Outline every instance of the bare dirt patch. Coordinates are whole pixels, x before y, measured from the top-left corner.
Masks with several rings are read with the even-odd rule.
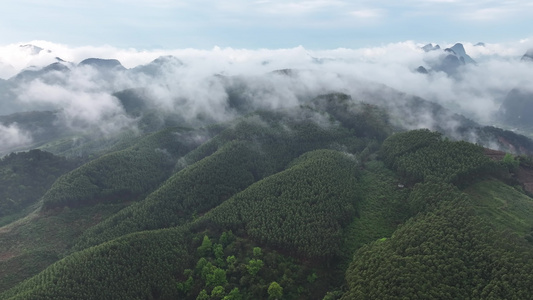
[[[517,172],[516,173],[516,178],[522,185],[525,191],[526,191],[533,194],[533,169],[521,166]]]
[[[0,262],[8,260],[16,256],[15,253],[11,252],[3,252],[5,253],[0,253]]]
[[[533,194],[533,169],[525,166],[520,166],[518,170],[515,173],[515,177],[517,181],[521,184],[524,190],[532,194]],[[507,152],[484,148],[484,154],[490,158],[496,161],[502,161]]]
[[[484,154],[490,158],[497,161],[501,161],[505,155],[506,153],[502,151],[495,150],[486,148],[484,148]]]

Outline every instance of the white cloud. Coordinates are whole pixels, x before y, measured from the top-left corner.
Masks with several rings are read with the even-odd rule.
[[[370,18],[378,18],[383,16],[384,15],[384,11],[380,9],[362,9],[358,10],[354,10],[349,12],[349,14],[357,18],[369,19]]]
[[[17,70],[11,65],[7,63],[0,60],[0,78],[8,78],[14,76],[16,73],[17,75]]]
[[[397,7],[401,13],[412,18],[431,16],[442,23],[446,23],[452,25],[464,24],[464,26],[468,26],[472,22],[495,22],[499,24],[507,24],[517,19],[527,19],[533,12],[530,1],[515,1],[475,0],[471,1],[461,0],[405,0],[394,3],[391,7]],[[383,4],[383,8],[389,6]],[[488,23],[484,25],[492,25]],[[424,27],[424,24],[419,25]]]
[[[146,7],[151,7],[167,9],[170,8],[181,8],[190,5],[190,3],[186,1],[170,0],[112,0],[110,1],[116,2],[121,5],[127,5],[131,6],[132,5]]]
[[[12,123],[7,125],[7,126],[0,124],[0,153],[19,147],[26,146],[32,142],[32,138],[30,133],[20,129],[16,123]]]
[[[478,61],[479,65],[463,68],[460,79],[451,77],[441,72],[424,75],[414,72],[416,68],[438,58],[443,53],[437,52],[424,53],[420,48],[421,44],[411,41],[387,44],[382,46],[356,49],[343,48],[315,51],[301,47],[271,50],[267,49],[254,50],[215,47],[210,50],[188,49],[142,51],[109,47],[73,47],[45,42],[31,42],[52,52],[45,55],[56,55],[77,62],[89,57],[117,58],[129,68],[149,62],[161,55],[175,55],[185,65],[174,65],[164,70],[164,75],[155,78],[138,74],[120,74],[111,80],[102,78],[101,74],[89,67],[75,68],[68,74],[53,74],[57,80],[36,80],[20,87],[17,91],[20,100],[27,106],[44,104],[60,109],[63,123],[73,129],[82,131],[95,130],[104,134],[112,134],[127,126],[132,126],[135,120],[127,116],[120,105],[111,93],[128,88],[144,87],[151,99],[152,108],[179,113],[192,123],[201,115],[208,116],[215,121],[223,121],[234,117],[234,113],[228,107],[226,85],[238,88],[246,86],[245,90],[239,90],[254,108],[273,108],[297,105],[301,101],[320,94],[335,91],[345,92],[360,100],[373,101],[366,91],[377,83],[439,103],[455,111],[463,113],[481,122],[488,123],[508,91],[515,87],[528,85],[528,78],[533,78],[533,67],[519,62],[519,58],[533,42],[527,39],[513,43],[499,44],[486,43],[485,47],[475,46],[471,43],[464,43],[467,52]],[[18,47],[0,47],[0,51],[13,50],[11,57],[21,57],[21,62],[17,66],[21,69],[31,63],[45,63],[45,57],[36,60],[27,54],[21,54]],[[280,69],[296,69],[300,71],[293,77],[268,73]],[[13,137],[14,144],[24,141],[25,135],[9,134]],[[228,75],[224,84],[214,74]],[[3,129],[7,132],[16,132],[12,129]],[[440,44],[446,48],[452,45]]]
[[[485,8],[476,9],[472,11],[468,11],[462,14],[462,17],[467,20],[482,21],[487,21],[500,20],[505,19],[511,17],[516,14],[517,10],[515,8],[501,7],[489,7]]]
[[[477,60],[487,60],[497,58],[505,60],[513,60],[517,58],[522,56],[529,48],[533,48],[533,42],[526,39],[516,43],[487,43],[483,46],[477,46],[473,43],[468,42],[464,42],[463,44],[467,53],[473,58]]]
[[[79,132],[112,135],[133,124],[133,119],[127,117],[117,99],[111,96],[112,92],[121,89],[121,81],[110,80],[89,66],[74,68],[70,73],[53,72],[46,77],[23,83],[15,89],[19,101],[27,107],[34,106],[60,110],[59,116],[63,126]]]
[[[322,10],[326,8],[337,8],[341,7],[346,6],[345,1],[341,1],[333,0],[330,1],[326,0],[309,0],[305,1],[292,1],[288,2],[282,1],[261,1],[255,3],[261,11],[271,14],[305,14],[315,12]]]
[[[460,1],[456,0],[425,0],[425,2],[436,3],[456,3]]]

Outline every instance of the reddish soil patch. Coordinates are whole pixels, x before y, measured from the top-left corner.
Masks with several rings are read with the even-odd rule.
[[[533,169],[521,166],[517,172],[516,171],[516,176],[517,180],[521,183],[524,189],[528,192],[533,194]]]
[[[484,154],[490,158],[497,161],[501,161],[505,155],[506,153],[502,151],[495,150],[486,148],[484,148]]]
[[[10,252],[3,252],[5,253],[0,253],[0,262],[3,261],[9,260],[10,259],[16,256],[14,253]]]
[[[518,171],[515,173],[515,177],[525,190],[526,191],[533,194],[533,169],[524,166],[520,166]],[[506,154],[505,152],[486,148],[484,150],[484,154],[490,158],[494,160],[499,161],[503,160],[503,159]]]

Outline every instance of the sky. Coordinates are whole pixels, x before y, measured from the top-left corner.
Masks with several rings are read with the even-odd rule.
[[[371,47],[408,40],[419,42],[453,43],[458,41],[498,43],[520,40],[533,36],[533,2],[528,0],[481,1],[477,0],[400,0],[396,1],[374,0],[370,1],[316,0],[291,1],[271,0],[246,1],[240,0],[200,0],[194,1],[162,0],[3,0],[0,12],[0,45],[36,40],[45,40],[72,46],[96,46],[109,45],[121,48],[134,48],[139,50],[188,48],[210,49],[216,46],[252,49],[272,49],[302,46],[308,49],[323,49]]]

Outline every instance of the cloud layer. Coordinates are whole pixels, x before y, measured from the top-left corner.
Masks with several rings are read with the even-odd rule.
[[[342,48],[329,50],[313,51],[300,47],[272,50],[267,49],[253,50],[216,47],[210,50],[188,49],[143,51],[110,47],[74,47],[43,41],[34,41],[23,47],[19,44],[0,46],[0,76],[11,80],[0,82],[4,89],[10,89],[17,96],[11,100],[13,110],[50,109],[59,110],[63,125],[80,132],[97,132],[108,136],[136,124],[136,116],[128,115],[113,93],[132,88],[143,88],[143,97],[149,98],[148,107],[162,112],[179,114],[191,125],[198,125],[200,120],[218,122],[234,118],[237,112],[229,106],[228,100],[235,92],[251,108],[273,108],[293,106],[322,93],[343,92],[351,95],[353,99],[372,102],[372,98],[368,97],[370,86],[379,93],[381,85],[435,102],[484,124],[492,124],[494,115],[506,94],[513,88],[530,86],[533,75],[533,64],[521,62],[520,58],[529,48],[533,48],[533,40],[527,39],[507,44],[487,44],[479,46],[464,42],[465,51],[479,63],[462,66],[454,77],[439,71],[422,74],[415,71],[420,65],[429,69],[446,54],[442,51],[423,52],[420,44],[410,41],[388,44],[380,47],[353,49]],[[119,60],[128,70],[104,70],[87,66],[78,66],[79,62],[90,57]],[[64,61],[58,63],[70,68],[69,72],[55,71],[24,79],[12,76],[23,70],[37,70],[58,61],[57,57]],[[23,144],[31,141],[31,135],[17,131],[16,125],[5,124],[1,129],[5,136],[14,136],[8,144]],[[164,55],[162,66],[156,64],[150,65],[158,71],[152,75],[135,67],[147,64]],[[308,9],[327,4],[318,1],[309,4]],[[3,108],[9,106],[4,98]],[[452,44],[441,44],[442,49]],[[296,71],[272,72],[289,69]]]
[[[19,147],[30,145],[32,141],[32,138],[30,133],[20,129],[16,123],[12,123],[7,126],[0,124],[0,153],[4,153],[6,151],[13,150]]]

